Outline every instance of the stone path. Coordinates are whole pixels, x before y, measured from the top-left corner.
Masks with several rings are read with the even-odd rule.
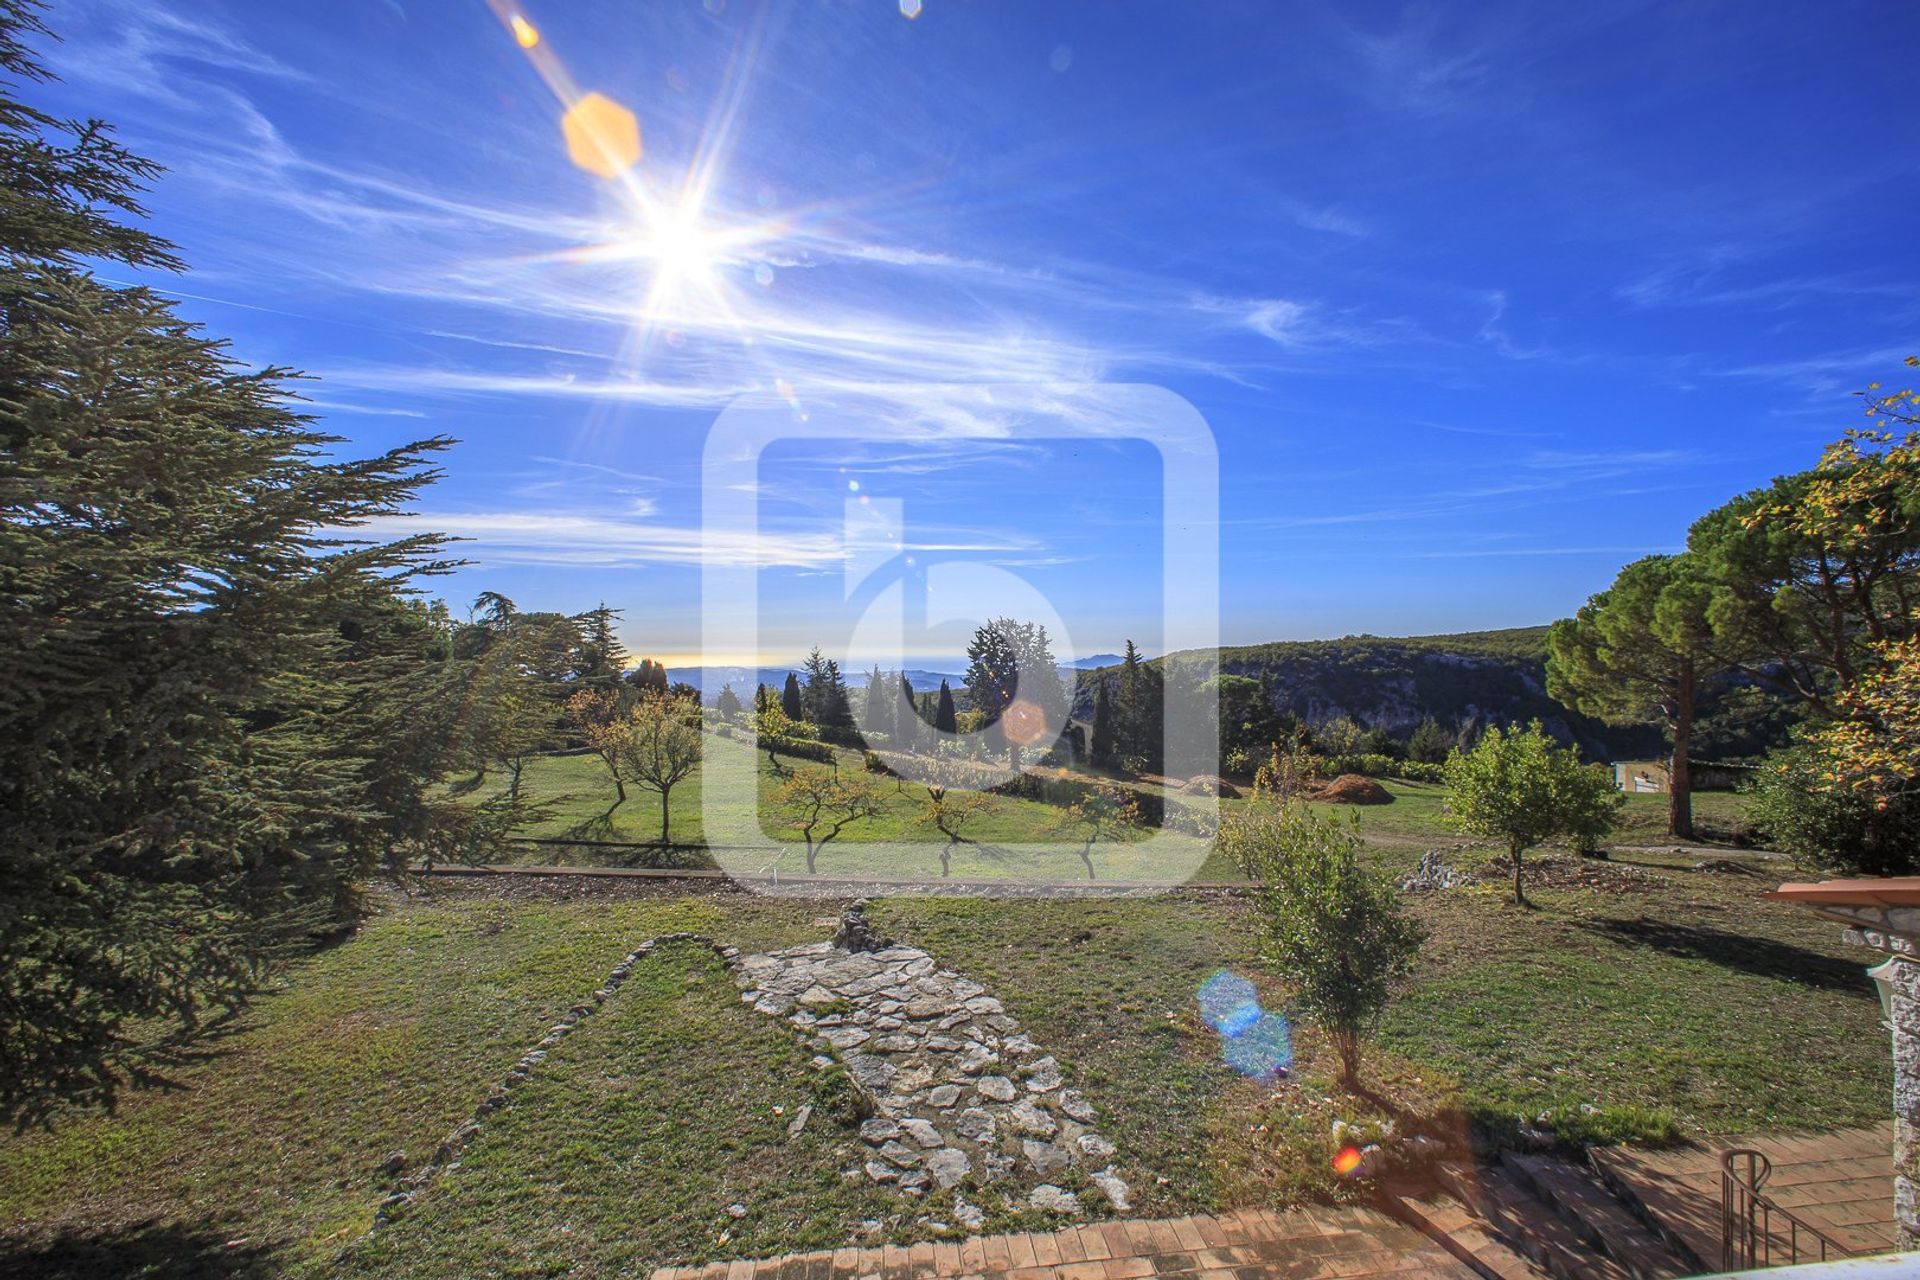
[[[1895,1248],[1892,1142],[1893,1124],[1817,1134],[1763,1136],[1705,1146],[1653,1149],[1629,1146],[1594,1151],[1594,1160],[1614,1189],[1644,1209],[1706,1269],[1717,1270],[1721,1260],[1721,1155],[1732,1146],[1761,1150],[1773,1163],[1773,1173],[1763,1189],[1771,1198],[1857,1254],[1884,1252]]]
[[[1058,1184],[1078,1169],[1116,1212],[1129,1208],[1129,1187],[1114,1168],[1115,1145],[1097,1130],[1094,1105],[1065,1083],[1062,1066],[1033,1041],[986,987],[940,966],[927,952],[878,939],[858,906],[850,910],[837,940],[742,957],[734,971],[744,999],[758,1012],[787,1019],[819,1050],[818,1066],[837,1058],[875,1109],[859,1130],[869,1149],[862,1164],[866,1177],[912,1196],[964,1185],[980,1200],[995,1199],[1004,1207],[1077,1214],[1083,1209],[1079,1194]],[[961,1193],[954,1212],[962,1226],[977,1230],[986,1212]]]
[[[1371,1208],[1313,1208],[1283,1211],[1243,1210],[1220,1215],[1079,1225],[1054,1232],[974,1237],[962,1241],[837,1250],[655,1270],[650,1280],[932,1280],[936,1277],[1005,1277],[1009,1280],[1138,1280],[1158,1276],[1192,1280],[1366,1280],[1390,1276],[1400,1280],[1484,1280],[1482,1274],[1429,1237]],[[1508,1280],[1538,1280],[1538,1272],[1492,1245],[1480,1265]]]

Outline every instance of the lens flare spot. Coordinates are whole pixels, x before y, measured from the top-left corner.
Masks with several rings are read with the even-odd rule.
[[[1043,739],[1048,731],[1047,715],[1043,709],[1029,700],[1016,698],[1003,712],[1000,721],[1002,731],[1007,740],[1021,746],[1031,746]]]
[[[1214,1030],[1230,1037],[1238,1034],[1257,1021],[1261,1014],[1256,991],[1251,981],[1229,971],[1221,970],[1212,975],[1201,987],[1198,997],[1202,1019]]]
[[[921,14],[923,7],[922,0],[899,0],[899,10],[902,16],[910,20],[916,19]]]
[[[1340,1149],[1333,1157],[1332,1165],[1335,1173],[1342,1177],[1350,1176],[1358,1169],[1363,1159],[1362,1151],[1356,1146],[1349,1145]]]
[[[509,24],[517,44],[523,49],[530,50],[538,45],[541,38],[538,29],[524,17],[516,13],[509,16]]]
[[[1197,994],[1202,1020],[1222,1037],[1222,1060],[1234,1071],[1254,1079],[1270,1080],[1290,1070],[1292,1062],[1291,1028],[1284,1016],[1263,1010],[1258,1000],[1257,991],[1248,979],[1223,969],[1210,977]]]
[[[1240,1074],[1256,1080],[1271,1080],[1289,1069],[1292,1061],[1292,1052],[1290,1028],[1285,1017],[1265,1011],[1248,1027],[1224,1041],[1223,1059],[1228,1066]]]
[[[562,117],[562,127],[569,157],[577,167],[604,178],[613,178],[636,165],[641,155],[641,137],[637,119],[631,111],[599,93],[593,91],[578,99]]]

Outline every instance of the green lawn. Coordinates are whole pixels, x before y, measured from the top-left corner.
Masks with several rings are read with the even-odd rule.
[[[580,844],[522,846],[513,857],[522,863],[615,864],[657,861],[651,854],[590,843],[657,841],[661,832],[659,795],[629,783],[627,801],[621,805],[603,764],[592,755],[542,757],[528,767],[522,783],[523,798],[541,807],[539,820],[520,833],[528,837]],[[932,878],[940,876],[939,850],[946,840],[922,822],[926,789],[905,779],[879,778],[885,812],[852,825],[819,856],[818,874]],[[1063,813],[1059,807],[1034,800],[1005,797],[965,831],[972,844],[956,848],[951,859],[951,876],[967,880],[1031,879],[1078,880],[1086,870],[1075,852],[1037,853],[1012,847],[1046,843],[1077,844],[1073,836],[1054,831]],[[1183,880],[1204,863],[1201,879],[1235,879],[1230,866],[1211,858],[1207,841],[1168,833],[1172,852],[1160,860],[1134,845],[1139,837],[1126,834],[1094,846],[1093,859],[1097,879]],[[777,807],[776,794],[782,782],[762,754],[756,758],[757,797],[725,797],[726,810],[734,819],[755,818],[764,835],[790,848],[777,863],[783,874],[805,871],[799,836]],[[671,835],[677,845],[703,841],[703,770],[698,770],[673,790]],[[771,859],[721,852],[718,861],[734,870],[760,871]],[[708,752],[746,752],[744,744],[708,735]],[[843,772],[861,772],[861,754],[842,750],[837,767]],[[785,760],[793,769],[822,770],[823,764]]]
[[[1321,810],[1359,816],[1365,836],[1380,846],[1430,845],[1443,848],[1473,842],[1450,825],[1444,808],[1445,790],[1441,785],[1388,779],[1382,783],[1395,798],[1391,804],[1366,806],[1317,805]],[[1672,845],[1672,838],[1667,835],[1668,796],[1630,793],[1622,810],[1620,826],[1606,842],[1607,846]],[[1746,837],[1747,796],[1730,792],[1701,792],[1692,797],[1698,841],[1688,843],[1724,843],[1732,836]]]
[[[592,755],[546,757],[531,764],[523,781],[523,795],[542,807],[539,820],[521,833],[527,837],[580,842],[521,846],[511,856],[515,862],[578,865],[656,864],[656,854],[592,843],[645,843],[660,838],[659,795],[630,783],[626,802],[619,804],[603,765]],[[819,859],[820,874],[937,878],[942,837],[921,822],[926,790],[907,780],[881,779],[886,808],[879,817],[851,825]],[[955,849],[951,875],[964,880],[1033,879],[1077,880],[1085,875],[1077,855],[1018,853],[1012,846],[1072,839],[1054,830],[1062,810],[1036,800],[1004,798],[967,833],[977,844]],[[1476,845],[1449,825],[1444,809],[1444,789],[1438,785],[1389,780],[1384,784],[1396,800],[1381,806],[1317,806],[1325,810],[1359,817],[1365,837],[1394,865],[1412,865],[1425,847],[1453,849]],[[1171,853],[1157,862],[1125,837],[1095,846],[1094,861],[1097,878],[1217,882],[1239,879],[1237,870],[1198,839],[1169,833]],[[762,755],[757,757],[757,797],[728,798],[727,811],[736,818],[756,817],[765,836],[795,847],[777,862],[782,873],[804,870],[798,835],[780,813],[774,796],[781,782]],[[1612,846],[1666,844],[1667,797],[1629,794]],[[1716,791],[1695,796],[1696,820],[1703,842],[1745,834],[1746,796]],[[671,835],[676,845],[702,842],[703,771],[698,770],[673,790]],[[728,857],[719,858],[729,869],[759,871],[770,858]],[[709,752],[745,752],[743,743],[708,736]],[[841,751],[838,768],[860,771],[859,752]],[[712,866],[714,858],[697,851],[680,861]],[[793,768],[820,769],[825,765],[789,761]]]
[[[825,936],[830,904],[754,896],[618,897],[647,887],[447,886],[388,906],[353,939],[302,961],[203,1062],[178,1072],[177,1090],[131,1096],[116,1116],[65,1116],[53,1130],[0,1138],[0,1274],[320,1275],[365,1228],[392,1181],[376,1169],[396,1149],[419,1161],[547,1025],[642,937],[693,928],[753,949]],[[1385,1022],[1364,1074],[1408,1132],[1511,1134],[1523,1119],[1573,1139],[1852,1125],[1884,1118],[1892,1104],[1877,1003],[1860,968],[1872,957],[1840,944],[1834,927],[1758,896],[1771,879],[1691,871],[1684,860],[1649,856],[1615,864],[1650,877],[1629,892],[1538,888],[1536,910],[1512,907],[1494,887],[1421,896],[1412,907],[1433,931],[1419,970]],[[816,1079],[782,1024],[750,1015],[705,953],[673,948],[642,966],[616,999],[557,1050],[461,1160],[350,1265],[350,1272],[436,1276],[630,1273],[655,1263],[834,1243],[883,1210],[859,1180],[841,1181],[854,1138],[828,1109],[794,1142],[782,1126]],[[1099,1107],[1144,1214],[1351,1193],[1328,1172],[1331,1118],[1378,1119],[1379,1103],[1329,1089],[1320,1037],[1297,1027],[1297,1074],[1278,1089],[1238,1078],[1220,1062],[1221,1041],[1196,1017],[1195,991],[1222,967],[1256,978],[1271,1009],[1287,994],[1259,970],[1254,922],[1237,898],[1187,895],[1143,900],[909,898],[876,903],[876,922],[992,987]]]

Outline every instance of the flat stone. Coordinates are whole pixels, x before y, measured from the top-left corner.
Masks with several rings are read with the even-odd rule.
[[[952,1011],[952,1004],[948,998],[935,995],[919,995],[906,1003],[902,1010],[907,1018],[918,1020],[926,1020],[942,1016]]]
[[[872,1051],[887,1053],[904,1053],[911,1052],[920,1046],[917,1037],[904,1034],[886,1034],[873,1039],[868,1048]]]
[[[1116,1212],[1126,1212],[1131,1209],[1130,1190],[1127,1183],[1109,1169],[1092,1175],[1090,1180],[1100,1189]]]
[[[1058,1124],[1053,1118],[1030,1101],[1022,1101],[1011,1109],[1008,1114],[1012,1124],[1017,1132],[1038,1137],[1052,1137],[1058,1130]]]
[[[814,1008],[838,1003],[842,997],[827,987],[815,984],[809,987],[798,996],[798,1004]]]
[[[1029,1206],[1038,1211],[1077,1216],[1080,1210],[1079,1201],[1074,1194],[1052,1184],[1044,1184],[1033,1189],[1028,1198]]]
[[[859,1046],[873,1037],[870,1032],[856,1026],[841,1026],[824,1032],[825,1038],[838,1050],[846,1050]]]
[[[866,1053],[853,1053],[844,1059],[848,1071],[860,1085],[875,1094],[885,1092],[898,1071],[896,1067],[882,1059]]]
[[[1042,1177],[1051,1177],[1067,1170],[1073,1163],[1071,1154],[1065,1149],[1051,1143],[1032,1139],[1024,1139],[1021,1144],[1023,1154],[1036,1173]]]
[[[1083,1123],[1091,1123],[1097,1118],[1096,1110],[1079,1090],[1063,1090],[1058,1098],[1058,1108],[1070,1118]]]
[[[970,1233],[978,1234],[985,1225],[986,1217],[984,1210],[959,1196],[955,1196],[953,1211],[956,1221]]]
[[[979,1143],[990,1143],[994,1138],[996,1131],[996,1124],[993,1116],[985,1109],[974,1107],[961,1111],[955,1123],[955,1129],[960,1136]]]
[[[894,1121],[881,1117],[874,1117],[865,1120],[860,1124],[859,1132],[862,1139],[870,1143],[877,1145],[898,1137],[900,1132],[900,1126]]]
[[[976,1014],[1001,1014],[1005,1008],[997,998],[986,995],[977,995],[967,999],[964,1003],[967,1009]]]
[[[944,1140],[939,1130],[929,1120],[910,1118],[899,1122],[899,1128],[918,1145],[923,1148],[936,1148],[943,1146]]]
[[[953,1106],[958,1100],[962,1091],[959,1086],[952,1084],[945,1084],[933,1088],[928,1095],[928,1101],[932,1106],[943,1109]]]
[[[1088,1133],[1080,1136],[1076,1141],[1076,1145],[1081,1153],[1091,1161],[1103,1162],[1115,1155],[1116,1147],[1112,1142],[1095,1133]]]
[[[1012,1081],[1003,1076],[982,1076],[976,1083],[976,1087],[983,1097],[1000,1102],[1012,1102],[1019,1094]]]
[[[924,1066],[910,1066],[901,1070],[893,1081],[893,1090],[899,1092],[912,1092],[925,1088],[934,1082],[935,1074],[932,1068]]]
[[[1029,1091],[1039,1093],[1048,1092],[1059,1087],[1063,1081],[1062,1072],[1056,1060],[1051,1055],[1034,1060],[1029,1066],[1026,1082],[1026,1086]]]
[[[971,1163],[964,1152],[952,1147],[943,1147],[926,1158],[925,1168],[940,1189],[947,1189],[965,1180],[971,1174]]]
[[[903,1190],[917,1194],[921,1193],[934,1182],[931,1175],[923,1170],[915,1169],[901,1173],[899,1185]]]
[[[984,1051],[976,1051],[967,1054],[960,1059],[957,1064],[959,1071],[967,1075],[978,1075],[989,1066],[996,1064],[999,1060],[995,1053]]]
[[[1010,1035],[1002,1043],[1001,1048],[1003,1052],[1013,1056],[1022,1056],[1038,1051],[1038,1046],[1025,1035]]]
[[[967,1042],[943,1035],[936,1034],[928,1037],[925,1042],[926,1049],[933,1052],[948,1053],[958,1052],[968,1047]]]
[[[874,1181],[880,1183],[888,1183],[897,1181],[899,1174],[898,1170],[883,1161],[870,1159],[864,1163],[865,1172]]]
[[[906,1025],[901,1018],[890,1016],[879,1016],[873,1018],[872,1025],[878,1031],[890,1031],[897,1030]]]
[[[897,1140],[889,1140],[880,1147],[880,1156],[892,1164],[904,1168],[912,1167],[918,1165],[920,1158],[917,1153]]]

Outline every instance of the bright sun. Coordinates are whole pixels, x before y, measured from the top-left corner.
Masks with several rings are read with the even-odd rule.
[[[710,290],[716,285],[715,272],[725,258],[725,244],[703,225],[698,210],[677,208],[667,211],[654,226],[638,233],[635,255],[653,263],[653,295],[662,302],[671,299],[691,288]]]

